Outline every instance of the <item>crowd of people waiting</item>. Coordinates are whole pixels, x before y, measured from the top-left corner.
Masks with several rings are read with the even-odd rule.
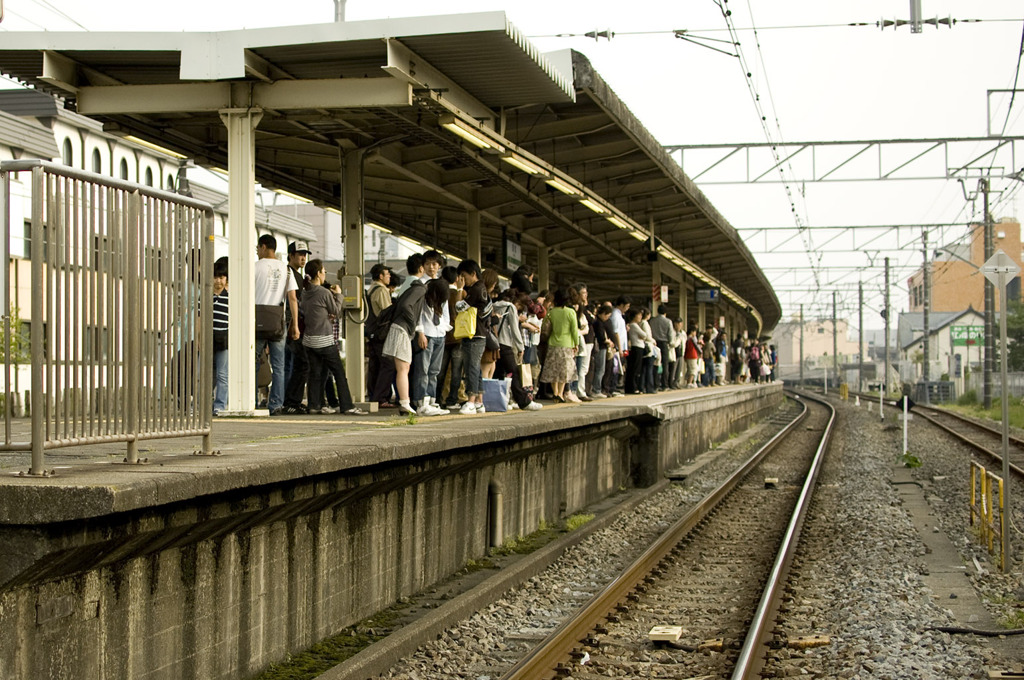
[[[668,317],[664,304],[655,310],[633,306],[626,296],[602,302],[591,302],[586,284],[580,283],[554,290],[536,290],[532,269],[521,265],[501,291],[498,272],[467,259],[451,267],[437,250],[409,256],[403,278],[382,263],[372,266],[366,300],[367,394],[382,408],[420,416],[484,413],[484,379],[510,379],[510,409],[540,410],[539,399],[575,403],[618,396],[738,382],[774,381],[775,348],[737,333],[730,343],[724,331],[710,323],[702,333],[694,324],[684,330],[682,320]],[[339,321],[343,313],[340,287],[327,284],[323,261],[307,258],[311,253],[303,241],[289,243],[287,264],[276,257],[277,239],[266,234],[259,238],[255,274],[257,371],[269,365],[271,376],[266,402],[270,415],[310,413],[364,415],[353,403],[339,351]],[[227,401],[227,259],[222,257],[214,266],[213,328],[214,332],[215,415],[225,410]]]
[[[524,264],[512,275],[508,288],[500,289],[498,272],[469,259],[448,267],[442,253],[432,250],[408,257],[404,280],[383,264],[373,265],[367,299],[368,394],[383,409],[398,408],[402,413],[431,416],[457,411],[465,415],[483,412],[484,379],[511,379],[510,409],[539,410],[538,398],[562,403],[735,382],[774,381],[775,350],[738,333],[731,344],[723,331],[710,323],[702,334],[694,325],[684,332],[682,320],[669,318],[663,304],[653,317],[649,308],[634,307],[626,296],[598,303],[590,300],[587,285],[579,283],[552,291],[535,289],[533,271]]]

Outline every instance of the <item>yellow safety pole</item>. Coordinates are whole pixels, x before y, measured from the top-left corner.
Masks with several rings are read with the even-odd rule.
[[[993,516],[994,518],[993,508],[991,480],[986,479],[986,498],[988,529],[987,533],[988,543],[988,550],[991,555],[994,551],[994,538],[993,533],[994,525]],[[989,476],[986,473],[986,478]]]
[[[976,490],[976,465],[972,462],[970,466],[970,525],[974,527],[976,509],[977,505],[976,501],[977,497]]]
[[[981,493],[980,501],[981,507],[981,540],[983,545],[987,545],[988,541],[988,520],[987,497],[987,484],[988,480],[986,471],[981,467],[980,491]]]
[[[1006,519],[1004,503],[1004,480],[998,477],[999,501],[998,505],[1000,513],[1000,570],[1006,572],[1006,563],[1007,547],[1001,538],[1006,535],[1004,530]]]

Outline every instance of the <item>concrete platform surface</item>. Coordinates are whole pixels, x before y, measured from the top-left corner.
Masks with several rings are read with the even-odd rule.
[[[781,383],[770,385],[735,385],[622,397],[579,404],[545,404],[541,411],[528,412],[515,411],[464,416],[456,412],[446,416],[410,419],[389,410],[365,416],[314,415],[255,418],[216,418],[213,425],[214,456],[199,456],[199,437],[141,441],[140,456],[148,461],[137,466],[123,463],[127,446],[122,443],[55,449],[47,453],[45,467],[56,474],[45,478],[21,476],[30,468],[29,452],[0,452],[0,524],[26,525],[76,520],[180,501],[200,496],[415,457],[458,448],[464,448],[584,427],[627,418],[646,417],[660,420],[672,417],[693,400],[724,399],[738,391],[783,389]],[[26,441],[30,422],[21,419],[13,424],[12,440]]]

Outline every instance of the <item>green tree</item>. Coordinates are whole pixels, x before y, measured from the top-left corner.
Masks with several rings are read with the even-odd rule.
[[[30,362],[30,341],[28,337],[26,326],[20,316],[20,309],[16,306],[11,306],[10,323],[11,333],[5,342],[0,343],[0,363],[4,362],[9,355],[12,366]],[[0,320],[0,333],[3,329],[2,320]]]
[[[1024,303],[1012,300],[1009,303],[1009,312],[1007,316],[1007,323],[1008,371],[1024,371]]]

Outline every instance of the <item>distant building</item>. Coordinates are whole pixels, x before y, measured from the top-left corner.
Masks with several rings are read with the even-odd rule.
[[[807,371],[820,371],[825,368],[831,371],[834,365],[833,350],[833,322],[831,318],[825,319],[805,319],[803,326],[803,350],[805,377],[812,377]],[[783,378],[792,378],[799,375],[800,368],[801,326],[799,318],[777,324],[769,343],[777,347],[779,366],[777,370]],[[838,319],[835,324],[836,340],[840,366],[858,362],[860,358],[860,351],[857,337],[851,338],[848,320]]]
[[[974,371],[980,371],[982,367],[982,353],[983,337],[981,331],[984,324],[984,315],[969,306],[967,309],[954,312],[933,312],[929,314],[929,341],[928,356],[930,381],[939,381],[945,374],[949,380],[957,377],[957,366]],[[924,323],[922,311],[899,314],[897,332],[900,355],[900,377],[903,382],[915,382],[923,378],[924,346]],[[969,344],[962,344],[965,333],[976,340],[968,340]]]
[[[935,256],[929,263],[931,274],[931,301],[930,310],[934,312],[961,312],[969,308],[984,312],[984,277],[978,269],[984,264],[984,224],[973,224],[971,228],[969,241],[936,251]],[[1020,266],[1022,262],[1021,229],[1018,221],[1005,218],[993,224],[993,251],[1002,250]],[[909,312],[924,312],[924,276],[922,267],[908,279],[909,301]],[[1021,283],[1019,277],[1015,277],[1008,285],[1008,297],[1012,300],[1021,300]]]

